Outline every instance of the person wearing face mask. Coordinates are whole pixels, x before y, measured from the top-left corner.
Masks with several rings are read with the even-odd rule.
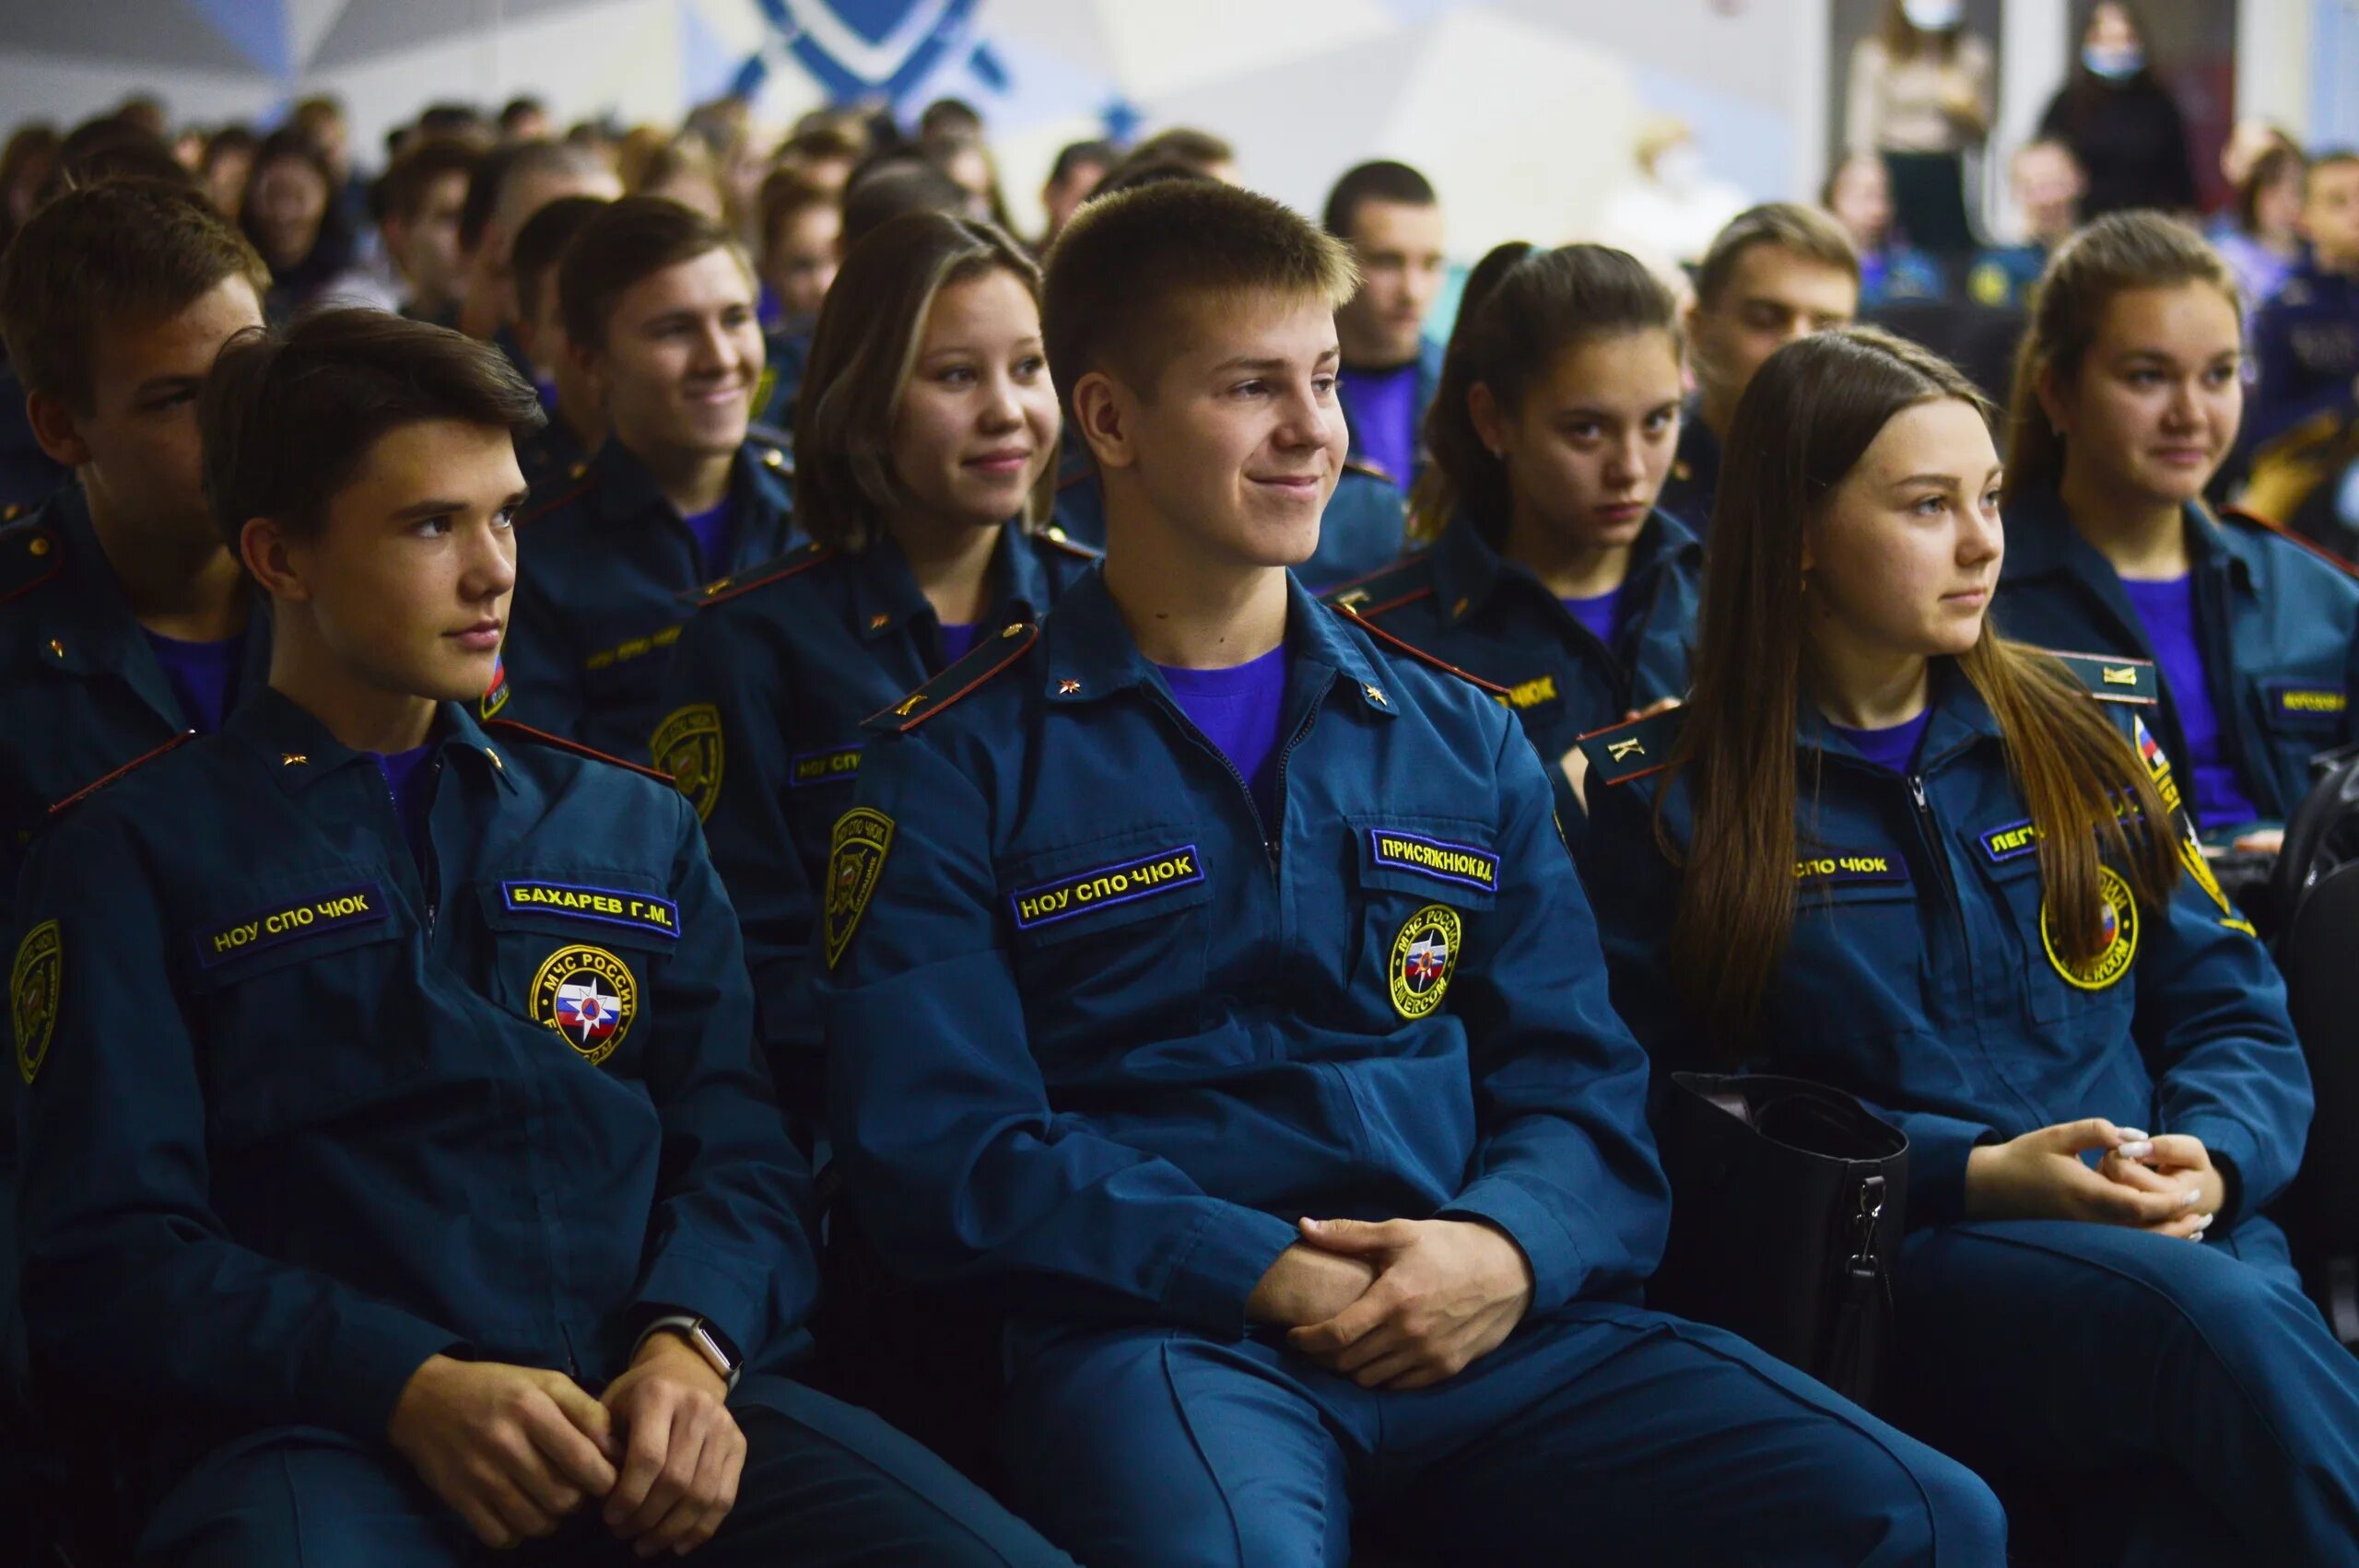
[[[1881,30],[1859,41],[1850,56],[1845,135],[1851,153],[1880,155],[1887,165],[1897,226],[1914,245],[1939,257],[1969,253],[1976,243],[1966,213],[1963,173],[1964,155],[1980,146],[1989,133],[1993,112],[1993,56],[1988,42],[1965,29],[1962,0],[1888,0]]]
[[[751,425],[751,403],[765,364],[753,264],[725,228],[661,197],[625,197],[592,215],[564,251],[557,280],[566,347],[605,420],[607,434],[579,483],[525,511],[517,526],[532,543],[521,569],[501,680],[485,700],[490,711],[512,701],[508,717],[640,762],[658,717],[662,676],[686,613],[683,596],[705,582],[775,557],[791,544],[791,468],[783,436]]]
[[[851,802],[862,754],[862,723],[1007,626],[1041,616],[1097,555],[1033,527],[1043,509],[1040,482],[1057,456],[1060,415],[1040,339],[1038,268],[1003,231],[964,216],[920,212],[887,221],[853,249],[818,316],[811,348],[815,394],[801,411],[795,514],[810,544],[707,590],[686,628],[664,685],[664,718],[649,743],[658,766],[674,776],[702,818],[746,939],[763,1040],[783,1106],[807,1127],[818,1123],[826,1086],[813,987],[816,931],[832,825]]]
[[[2101,0],[2087,12],[2078,63],[2042,116],[2038,134],[2064,141],[2080,162],[2088,181],[2081,209],[2084,220],[2118,211],[2145,208],[2191,212],[2199,203],[2184,117],[2171,91],[2155,74],[2146,53],[2146,30],[2127,0]]]
[[[1999,636],[1987,611],[2023,531],[2000,522],[2001,468],[1979,393],[1953,365],[1885,333],[1860,327],[1813,336],[1772,355],[1739,404],[1685,707],[1587,738],[1591,827],[1580,858],[1620,1011],[1662,1072],[1742,1065],[1822,1082],[1859,1097],[1910,1140],[1907,1227],[1892,1275],[1897,1337],[1888,1410],[1900,1427],[1976,1469],[2006,1501],[2016,1561],[2155,1564],[2359,1563],[2359,1368],[2305,1296],[2267,1209],[2299,1167],[2314,1106],[2309,1075],[2271,958],[2204,872],[2146,731],[2154,671],[2130,660],[2055,657]]]
[[[2359,684],[2359,588],[2346,569],[2276,529],[2238,516],[2215,517],[2201,503],[2202,491],[2235,441],[2243,413],[2241,322],[2236,284],[2215,253],[2189,230],[2156,213],[2117,214],[2091,225],[2058,253],[2044,281],[2015,376],[2007,491],[2009,545],[1994,613],[2008,635],[2044,646],[2155,661],[2161,677],[2155,735],[2185,786],[2191,813],[2205,837],[2252,837],[2249,824],[2281,824],[2308,791],[2311,756],[2356,738],[2351,699]]]

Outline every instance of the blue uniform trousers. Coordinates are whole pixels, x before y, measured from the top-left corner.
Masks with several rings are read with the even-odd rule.
[[[2337,1342],[2300,1289],[2277,1227],[2256,1217],[2220,1240],[2195,1244],[2112,1226],[2068,1222],[1967,1223],[1919,1231],[1906,1243],[1896,1281],[1902,1423],[1989,1476],[2013,1507],[2064,1506],[2071,1539],[2108,1538],[2120,1561],[2154,1564],[2237,1562],[2359,1563],[2359,1362]]]
[[[1445,1562],[1663,1562],[1997,1564],[2004,1560],[2004,1519],[1991,1492],[1966,1469],[1884,1424],[1732,1335],[1637,1308],[1582,1302],[1527,1328],[1451,1380],[1421,1391],[1373,1392],[1318,1368],[1265,1330],[1232,1342],[1171,1328],[1070,1328],[1017,1340],[1015,1385],[1002,1433],[1017,1507],[1091,1568],[1334,1564],[1349,1560],[1356,1506],[1368,1511],[1364,1544],[1396,1545]]]
[[[730,1401],[749,1445],[737,1502],[717,1536],[689,1559],[709,1568],[918,1563],[991,1568],[1072,1568],[1067,1560],[940,1459],[872,1414],[786,1379],[748,1375]],[[324,1429],[292,1428],[254,1434],[208,1457],[171,1492],[149,1523],[137,1552],[137,1563],[192,1568],[429,1568],[496,1562],[546,1565],[628,1564],[640,1560],[605,1529],[592,1504],[548,1539],[512,1555],[485,1549],[398,1455]]]

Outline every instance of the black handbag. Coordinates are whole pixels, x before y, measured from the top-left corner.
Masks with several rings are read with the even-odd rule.
[[[1728,1328],[1863,1406],[1872,1406],[1891,1335],[1890,1269],[1899,1245],[1906,1202],[1907,1144],[1905,1135],[1846,1094],[1802,1080],[1762,1074],[1726,1076],[1676,1072],[1656,1118],[1659,1148],[1673,1197],[1667,1251],[1647,1291],[1649,1304],[1669,1313]]]

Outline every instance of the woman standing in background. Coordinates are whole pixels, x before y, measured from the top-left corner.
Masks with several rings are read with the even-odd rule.
[[[2148,59],[2146,29],[2126,0],[2101,0],[2087,12],[2079,62],[2041,118],[2039,135],[2063,140],[2072,150],[2088,178],[2081,213],[2084,222],[2111,212],[2147,207],[2176,211],[2195,209],[2198,199],[2183,115],[2169,89],[2154,73]]]
[[[1849,151],[1881,154],[1886,163],[1900,228],[1915,245],[1937,256],[1962,255],[1976,248],[1964,201],[1964,154],[1983,145],[1992,123],[1992,53],[1986,41],[1964,29],[1962,0],[1889,0],[1881,33],[1860,40],[1851,53],[1846,127]]]

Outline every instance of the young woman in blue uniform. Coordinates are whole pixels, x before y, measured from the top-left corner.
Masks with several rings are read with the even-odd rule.
[[[2161,700],[2156,730],[2207,838],[2258,822],[2281,825],[2308,790],[2311,755],[2359,737],[2351,706],[2359,673],[2359,587],[2347,569],[2266,523],[2209,512],[2200,497],[2235,442],[2243,408],[2239,294],[2223,262],[2195,233],[2156,213],[2107,216],[2075,236],[2051,260],[2020,357],[2013,397],[2006,503],[2010,542],[1994,613],[2006,634],[2043,646],[2154,660],[2160,669]]]
[[[726,228],[663,197],[631,197],[614,202],[587,219],[565,251],[557,280],[567,345],[598,398],[608,434],[579,481],[545,500],[537,494],[519,527],[534,543],[522,552],[513,627],[504,661],[512,718],[638,761],[660,716],[660,685],[692,591],[711,579],[772,559],[791,544],[791,466],[783,442],[749,427],[752,402],[765,365],[752,264]]]
[[[874,1419],[792,1382],[816,1275],[800,1216],[810,1187],[751,1047],[751,1001],[732,914],[689,809],[665,781],[470,710],[489,679],[514,582],[512,517],[524,491],[511,440],[541,417],[532,390],[487,345],[382,313],[346,310],[231,343],[205,384],[206,493],[276,617],[270,682],[215,735],[167,748],[64,811],[28,860],[10,988],[24,1128],[25,1304],[36,1368],[67,1430],[104,1430],[125,1464],[143,1564],[461,1564],[489,1547],[542,1541],[543,1562],[615,1563],[690,1550],[716,1563],[871,1562],[881,1539],[919,1562],[1062,1562],[945,1466]]]
[[[1412,532],[1438,541],[1421,556],[1330,596],[1380,632],[1492,684],[1518,715],[1559,789],[1561,814],[1570,833],[1583,821],[1570,781],[1577,737],[1684,693],[1703,548],[1683,523],[1654,508],[1678,446],[1682,391],[1675,300],[1640,263],[1618,250],[1579,245],[1532,252],[1498,277],[1487,295],[1465,300],[1426,434],[1432,462],[1417,492]]]
[[[1986,612],[2001,571],[2000,469],[1978,396],[1954,367],[1882,333],[1844,329],[1771,357],[1737,408],[1687,706],[1590,738],[1591,827],[1582,857],[1622,1011],[1662,1070],[1743,1059],[1850,1091],[1910,1137],[1909,1230],[1896,1270],[1902,1424],[1984,1471],[2013,1503],[2059,1502],[2121,1562],[2359,1562],[2359,1369],[2304,1297],[2266,1208],[2294,1174],[2312,1111],[2308,1077],[2273,966],[2178,829],[2168,765],[2136,716],[2152,685],[2146,667],[2113,659],[2063,662],[1995,637]]]
[[[762,1036],[789,1110],[816,1119],[824,1095],[812,946],[831,825],[850,803],[863,749],[860,724],[1006,625],[1044,615],[1062,588],[1095,565],[1096,554],[1036,531],[1044,477],[1057,454],[1060,417],[1040,335],[1038,269],[1010,239],[987,224],[936,212],[893,218],[854,247],[822,308],[814,340],[812,393],[802,408],[795,513],[813,542],[781,558],[707,589],[676,651],[651,755],[696,804],[739,914],[756,985]]]
[[[1332,309],[1351,282],[1342,247],[1277,203],[1220,183],[1177,181],[1089,203],[1058,240],[1044,291],[1049,355],[1106,480],[1110,550],[1041,626],[1015,622],[871,721],[854,804],[836,822],[827,884],[829,1126],[853,1212],[886,1266],[965,1307],[1010,1311],[1002,1448],[1018,1505],[1092,1568],[1180,1562],[1292,1568],[1345,1561],[1356,1515],[1456,1562],[1556,1562],[1571,1541],[1599,1561],[1994,1563],[2003,1550],[1995,1501],[1973,1476],[1731,1336],[1644,1310],[1637,1297],[1661,1248],[1668,1204],[1642,1111],[1647,1063],[1611,1010],[1586,901],[1554,826],[1551,790],[1512,717],[1454,674],[1388,651],[1294,583],[1344,451]]]

